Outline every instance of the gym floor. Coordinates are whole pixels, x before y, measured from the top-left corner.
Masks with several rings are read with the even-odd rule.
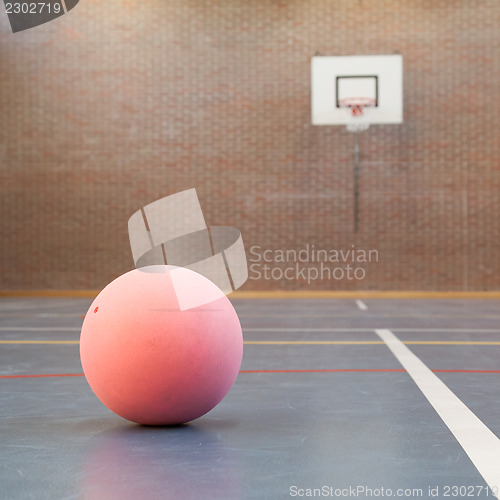
[[[376,496],[435,498],[457,497],[492,498],[484,477],[494,478],[498,463],[487,465],[500,436],[500,316],[498,300],[462,299],[233,299],[242,323],[245,343],[244,357],[240,375],[226,398],[207,415],[187,425],[172,427],[145,427],[128,422],[108,411],[93,394],[82,374],[78,349],[79,330],[91,298],[10,298],[0,299],[0,438],[1,454],[0,479],[2,499],[274,499],[315,496],[370,498]],[[459,442],[465,432],[478,438]]]

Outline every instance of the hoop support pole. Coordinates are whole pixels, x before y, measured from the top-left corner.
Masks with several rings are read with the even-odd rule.
[[[359,136],[359,130],[353,133],[355,137],[354,152],[354,169],[353,173],[354,179],[354,233],[358,233],[359,227],[359,186],[360,164],[360,159]]]

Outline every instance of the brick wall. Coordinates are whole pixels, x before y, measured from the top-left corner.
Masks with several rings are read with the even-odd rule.
[[[364,279],[279,279],[279,272],[291,264],[270,263],[278,279],[250,279],[243,289],[499,290],[500,286],[500,142],[498,82],[500,75],[500,4],[497,0],[336,0],[213,0],[150,0],[145,2],[82,0],[74,10],[54,22],[12,35],[2,6],[0,22],[0,289],[98,289],[133,266],[127,235],[127,218],[144,204],[181,190],[196,186],[208,223],[240,228],[247,248],[258,252],[285,249],[377,249],[379,261],[355,265],[364,269]],[[310,59],[317,52],[323,55],[380,54],[402,53],[404,60],[404,125],[376,126],[361,134],[360,232],[353,234],[353,136],[342,127],[313,127],[310,123]]]

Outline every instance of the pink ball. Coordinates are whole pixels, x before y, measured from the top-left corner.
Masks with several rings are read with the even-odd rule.
[[[99,399],[111,410],[125,419],[146,425],[166,425],[184,423],[200,417],[216,406],[225,396],[235,381],[241,365],[243,348],[241,325],[232,304],[224,294],[208,279],[190,270],[168,266],[154,266],[128,272],[108,284],[95,299],[86,315],[81,331],[80,354],[84,373],[90,386]],[[202,297],[206,303],[182,311],[178,304],[186,303],[182,296],[188,300]]]

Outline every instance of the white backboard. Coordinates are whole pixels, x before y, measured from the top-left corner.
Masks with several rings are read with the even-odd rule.
[[[378,124],[398,124],[403,122],[402,55],[372,55],[370,56],[316,56],[312,58],[311,66],[312,86],[312,125],[347,125],[355,123]],[[375,101],[375,105],[364,110],[363,116],[353,117],[349,110],[340,106],[339,101],[348,97],[370,98]]]

